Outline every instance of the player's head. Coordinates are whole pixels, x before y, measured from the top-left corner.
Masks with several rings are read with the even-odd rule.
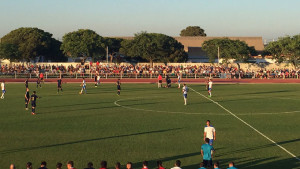
[[[41,166],[45,166],[44,167],[47,165],[46,161],[42,161],[41,164]]]
[[[116,162],[115,167],[116,169],[120,169],[121,167],[121,166],[120,162]]]
[[[87,165],[88,168],[93,168],[93,163],[91,162],[90,161]]]
[[[205,138],[205,143],[209,143],[209,138]]]
[[[210,124],[210,120],[207,120],[206,123],[208,127]]]
[[[100,166],[101,164],[101,168],[107,168],[107,161],[101,161]]]
[[[202,161],[200,164],[200,168],[203,167],[204,167],[204,163]]]
[[[182,84],[185,86],[186,86],[186,84]]]
[[[26,168],[30,168],[31,169],[32,167],[32,163],[31,162],[27,162],[26,167]]]
[[[157,161],[157,165],[158,167],[162,167],[162,161]]]
[[[214,168],[219,168],[219,162],[217,161],[215,162],[214,163]]]
[[[149,166],[148,165],[148,161],[143,161],[143,167]]]
[[[234,162],[232,161],[230,162],[229,163],[229,167],[233,167],[234,166]]]
[[[56,165],[56,167],[57,169],[61,169],[62,167],[62,163],[58,162]]]
[[[129,161],[126,165],[126,167],[127,169],[131,169],[132,167],[132,163],[130,162]]]
[[[180,160],[176,160],[175,165],[175,166],[180,167],[181,165],[181,161]]]

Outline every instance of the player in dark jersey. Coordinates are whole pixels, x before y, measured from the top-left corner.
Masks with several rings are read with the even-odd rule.
[[[58,90],[57,88],[57,93],[59,93],[59,88],[61,91],[62,92],[63,92],[62,85],[62,79],[61,78],[57,80],[57,84]]]
[[[116,83],[117,87],[117,95],[119,96],[120,95],[121,87],[121,83],[119,78]]]
[[[41,82],[40,78],[37,78],[37,88],[40,87],[41,89]]]
[[[30,100],[29,88],[26,89],[25,98],[25,109],[28,110],[28,104]]]
[[[33,91],[33,94],[32,94],[30,99],[32,108],[32,115],[33,115],[37,114],[35,113],[36,103],[37,98],[40,98],[36,95],[36,91]]]
[[[24,83],[25,83],[26,90],[28,87],[28,78],[27,78]]]
[[[98,86],[97,79],[97,74],[95,74],[94,80],[95,84],[95,88],[96,87]]]

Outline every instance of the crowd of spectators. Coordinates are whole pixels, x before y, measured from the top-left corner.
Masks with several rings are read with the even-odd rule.
[[[63,165],[60,161],[56,165],[56,169],[60,169],[64,168],[71,169],[76,169],[74,162],[75,161],[68,161],[65,167]],[[181,162],[180,160],[176,160],[174,166],[170,169],[182,169],[181,166]],[[107,165],[107,161],[101,161],[99,169],[108,169]],[[46,161],[42,161],[40,164],[38,169],[47,169],[47,163]],[[94,166],[95,165],[91,162],[89,162],[88,161],[87,166],[86,168],[83,169],[95,169]],[[162,161],[157,161],[157,169],[165,169],[165,167],[163,167]],[[148,166],[148,161],[144,161],[141,167],[143,168],[141,169],[149,169]],[[133,169],[133,165],[131,162],[127,162],[126,166],[125,164],[126,169]],[[26,167],[26,169],[33,169],[33,165],[31,162],[27,162]],[[236,169],[234,166],[234,162],[229,162],[228,167],[227,169]],[[122,168],[120,162],[116,162],[114,168],[116,169],[120,169]],[[219,169],[219,162],[214,162],[213,168],[215,169]],[[203,166],[203,162],[201,162],[199,166],[199,169],[207,169]],[[17,168],[14,164],[10,164],[10,169],[17,169]],[[24,167],[19,167],[22,168]]]
[[[142,75],[146,77],[150,75],[156,75],[160,74],[165,75],[175,76],[178,74],[185,76],[189,75],[193,78],[193,75],[197,74],[197,76],[206,76],[224,78],[290,78],[297,78],[300,74],[300,69],[289,69],[285,68],[277,69],[268,69],[262,68],[257,70],[249,69],[246,70],[231,66],[213,66],[201,65],[185,66],[181,65],[177,66],[155,66],[151,67],[150,65],[117,65],[99,64],[98,62],[93,64],[92,63],[83,65],[79,64],[66,66],[61,65],[57,65],[33,64],[20,64],[6,65],[8,64],[1,65],[0,74],[4,75],[7,74],[37,74],[41,73],[56,74],[60,73],[73,75],[74,74],[115,74],[130,75],[137,74]]]

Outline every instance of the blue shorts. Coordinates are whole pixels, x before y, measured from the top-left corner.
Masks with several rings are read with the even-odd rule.
[[[6,93],[6,91],[4,90],[2,90],[2,93]]]
[[[183,97],[186,98],[187,98],[187,94],[183,94]]]
[[[213,88],[208,88],[208,91],[211,91],[212,89]]]
[[[213,139],[209,139],[209,144],[212,145],[214,140]]]
[[[83,84],[82,89],[84,89],[85,91],[86,87],[85,84],[84,86]]]

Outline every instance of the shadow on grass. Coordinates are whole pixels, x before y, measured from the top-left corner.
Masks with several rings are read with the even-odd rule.
[[[7,150],[0,151],[0,154],[6,154],[19,152],[26,151],[35,150],[39,149],[55,147],[69,145],[77,144],[81,143],[85,143],[95,141],[105,140],[110,139],[118,138],[135,136],[142,135],[158,133],[168,132],[171,131],[180,130],[183,128],[174,128],[170,129],[158,130],[143,132],[128,134],[113,136],[104,137],[98,138],[87,139],[83,140],[73,141],[62,143],[53,144],[37,146],[24,148],[15,149]]]

